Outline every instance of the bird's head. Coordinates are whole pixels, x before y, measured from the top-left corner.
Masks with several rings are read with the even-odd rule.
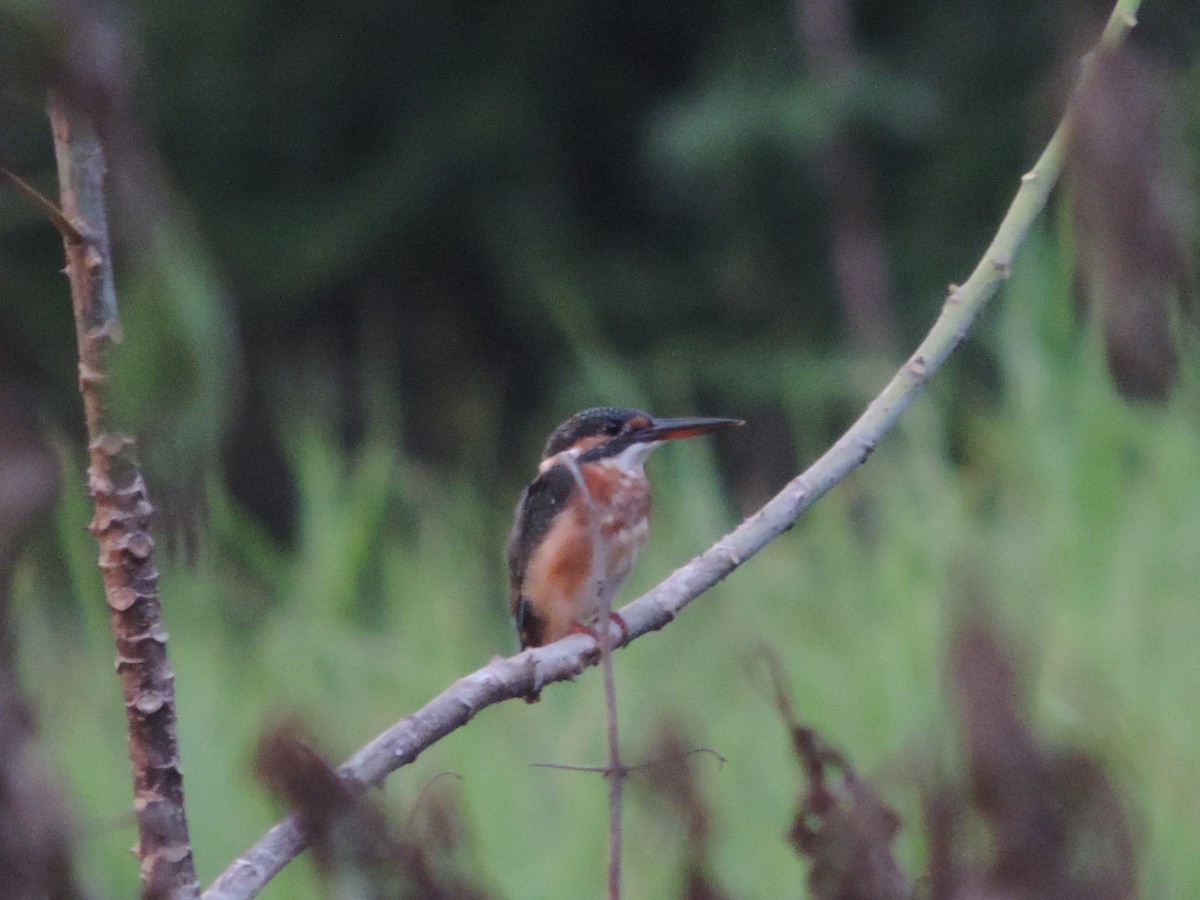
[[[598,407],[584,410],[562,423],[552,432],[543,452],[542,463],[543,469],[562,453],[570,453],[580,465],[610,459],[627,466],[639,466],[650,452],[668,440],[697,436],[721,429],[741,426],[744,422],[738,419],[693,417],[673,418],[656,418],[639,409]]]

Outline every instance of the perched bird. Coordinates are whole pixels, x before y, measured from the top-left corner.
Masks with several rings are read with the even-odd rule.
[[[546,444],[537,476],[521,495],[506,548],[510,570],[510,610],[515,620],[522,649],[545,645],[576,631],[588,631],[587,625],[607,609],[629,573],[648,535],[651,490],[643,467],[646,457],[666,440],[695,436],[743,424],[740,420],[723,418],[655,418],[638,409],[595,408],[582,411],[555,428]]]

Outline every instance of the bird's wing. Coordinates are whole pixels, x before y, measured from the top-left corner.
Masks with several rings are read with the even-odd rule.
[[[510,611],[518,620],[518,629],[521,630],[522,606],[521,591],[526,569],[533,551],[540,545],[556,515],[566,506],[577,487],[573,473],[564,465],[555,465],[539,475],[525,490],[516,508],[514,524],[507,543],[507,554],[510,571]]]

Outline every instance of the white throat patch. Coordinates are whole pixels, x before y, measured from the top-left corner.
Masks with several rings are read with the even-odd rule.
[[[622,471],[632,474],[642,474],[645,460],[650,453],[662,445],[662,441],[632,443],[615,456],[603,458],[602,463],[616,467]],[[542,461],[539,466],[539,474],[543,473],[558,464],[566,464],[577,459],[581,452],[577,447],[562,451]]]
[[[641,474],[645,460],[652,451],[662,445],[662,441],[650,441],[631,444],[614,457],[608,458],[605,462],[614,465],[623,471],[633,474]]]

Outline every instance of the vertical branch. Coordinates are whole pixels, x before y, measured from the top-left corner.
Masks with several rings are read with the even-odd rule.
[[[876,190],[868,158],[843,123],[836,126],[818,151],[817,172],[826,196],[831,232],[830,257],[850,347],[859,352],[884,353],[894,350],[897,343],[895,316],[888,286],[889,267],[884,236],[878,218]],[[847,0],[797,0],[795,10],[798,38],[813,77],[827,87],[852,76],[858,62],[853,43],[850,5]]]
[[[116,661],[125,699],[139,836],[137,847],[144,895],[189,898],[199,893],[188,836],[176,728],[174,676],[168,662],[149,519],[152,512],[133,437],[111,430],[106,414],[107,356],[120,335],[104,204],[104,156],[89,121],[67,98],[51,95],[49,105],[59,175],[62,212],[74,228],[63,233],[78,341],[80,389],[84,404],[89,452],[88,484],[96,512],[89,528],[99,542],[99,562],[117,650]]]
[[[621,892],[622,827],[621,808],[622,804],[623,786],[627,771],[620,758],[615,682],[613,667],[613,638],[611,630],[611,609],[606,609],[602,621],[602,658],[601,662],[606,701],[608,762],[606,774],[609,779],[609,849],[608,894],[609,900],[619,900]]]
[[[46,761],[47,753],[36,732],[36,717],[19,683],[12,609],[12,589],[17,559],[31,539],[30,521],[53,506],[58,494],[59,468],[54,450],[42,436],[30,411],[15,392],[0,389],[0,873],[4,873],[0,895],[16,897],[53,897],[62,900],[83,900],[87,894],[74,878],[74,828],[53,771]]]
[[[603,588],[602,580],[608,569],[607,546],[601,538],[599,513],[590,490],[574,457],[564,455],[565,464],[571,472],[587,506],[592,548],[592,568],[597,574],[593,588],[600,596],[605,598],[597,624],[600,636],[598,642],[601,649],[601,664],[605,694],[608,765],[605,773],[609,780],[609,847],[608,892],[609,900],[620,900],[622,844],[622,823],[621,808],[624,780],[628,772],[621,761],[620,754],[615,682],[612,656],[615,644],[612,632],[612,605]]]

